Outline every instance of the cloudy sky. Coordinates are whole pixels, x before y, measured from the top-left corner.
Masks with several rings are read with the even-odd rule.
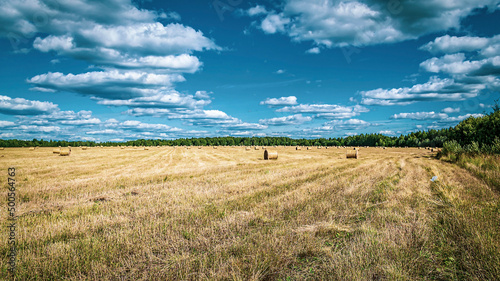
[[[337,137],[366,133],[397,135],[419,130],[437,129],[453,126],[465,118],[490,112],[495,100],[500,97],[500,0],[359,0],[355,1],[321,0],[248,1],[240,0],[167,1],[95,0],[0,0],[0,138],[117,141],[145,138],[173,139],[183,137],[220,136],[287,136],[296,138]]]

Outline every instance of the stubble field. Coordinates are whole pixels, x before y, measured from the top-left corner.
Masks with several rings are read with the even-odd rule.
[[[264,161],[262,149],[246,151],[244,147],[192,148],[152,147],[147,150],[140,148],[73,148],[71,156],[62,157],[52,153],[52,148],[39,148],[32,152],[25,148],[7,148],[0,152],[0,183],[2,187],[1,222],[7,224],[7,168],[16,167],[17,193],[17,261],[16,280],[451,280],[500,280],[500,195],[469,172],[454,165],[435,159],[429,150],[412,148],[360,148],[360,159],[345,159],[346,149],[328,148],[295,151],[295,147],[278,147],[279,159]],[[9,253],[6,227],[1,232],[1,280],[9,279],[7,257]]]

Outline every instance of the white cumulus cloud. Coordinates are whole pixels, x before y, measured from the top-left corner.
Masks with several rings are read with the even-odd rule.
[[[49,113],[59,110],[57,105],[50,102],[41,101],[29,100],[22,98],[13,98],[6,96],[0,95],[0,113],[8,115],[37,115]]]
[[[424,112],[404,113],[395,114],[390,118],[395,119],[408,119],[419,120],[440,119],[444,119],[448,118],[448,115],[444,113],[437,113],[432,111],[430,112]]]
[[[287,106],[277,110],[277,112],[307,113],[315,113],[318,118],[334,119],[338,119],[349,118],[360,115],[360,113],[368,112],[369,111],[366,107],[358,105],[352,106],[346,106],[331,104],[300,104],[295,106]]]
[[[460,108],[454,108],[449,107],[445,108],[441,111],[444,113],[450,114],[451,113],[456,113],[460,112]]]
[[[295,125],[299,125],[312,120],[312,117],[308,116],[302,116],[302,114],[297,114],[293,115],[287,116],[267,119],[263,119],[259,120],[259,123],[263,125],[272,126],[278,126]]]
[[[381,105],[385,106],[396,105],[406,105],[422,101],[456,101],[463,100],[477,96],[479,92],[486,87],[481,83],[472,83],[458,82],[453,79],[447,78],[443,79],[436,77],[431,77],[428,82],[421,84],[417,84],[411,87],[396,88],[390,89],[378,89],[367,91],[361,91],[362,100],[361,103],[367,105]]]
[[[293,105],[297,104],[297,98],[294,96],[287,96],[289,97],[272,98],[268,98],[264,101],[262,101],[261,100],[260,105],[279,106],[282,106]]]
[[[185,81],[184,77],[178,74],[158,74],[134,71],[122,72],[114,70],[102,71],[90,72],[79,74],[65,74],[58,72],[53,73],[51,72],[35,76],[27,80],[27,82],[37,87],[59,91],[74,92],[83,95],[94,97],[120,99],[124,99],[145,96],[149,96],[157,94],[162,91],[172,88],[173,83]]]
[[[312,41],[319,46],[329,47],[340,46],[361,46],[386,43],[392,43],[417,38],[426,34],[460,28],[461,20],[470,14],[476,8],[488,7],[490,12],[498,8],[497,1],[489,0],[467,1],[469,0],[447,1],[432,0],[428,1],[400,1],[395,4],[384,0],[358,0],[352,1],[330,0],[287,0],[276,10],[259,9],[257,13],[255,7],[248,11],[247,15],[260,18],[260,28],[266,33],[271,34],[280,32],[286,34],[294,41]]]

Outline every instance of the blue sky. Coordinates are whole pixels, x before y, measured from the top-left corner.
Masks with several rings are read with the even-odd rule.
[[[346,1],[326,0],[247,1],[237,0],[184,1],[76,0],[26,0],[14,1],[0,0],[0,138],[122,141],[143,138],[173,139],[183,137],[226,136],[286,136],[295,138],[340,137],[364,133],[378,133],[395,136],[418,130],[438,129],[453,126],[465,118],[490,112],[495,100],[500,97],[500,1],[485,0],[427,1],[369,0]]]

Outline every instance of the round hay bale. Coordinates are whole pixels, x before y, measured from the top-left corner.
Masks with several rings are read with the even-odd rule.
[[[297,145],[296,150],[301,150],[301,147],[298,147]]]
[[[253,148],[256,150],[260,150],[261,149],[257,147]]]
[[[264,152],[264,160],[277,160],[278,158],[278,152],[276,151],[268,151],[267,148]]]
[[[144,147],[144,150],[149,150],[149,148],[148,147]]]
[[[248,151],[252,149],[250,147],[246,147],[245,150]]]
[[[30,147],[29,149],[30,151],[34,151],[36,149],[34,147]]]
[[[356,150],[354,152],[354,150],[352,151],[347,151],[346,153],[346,157],[347,159],[352,158],[358,159],[358,154],[359,156],[358,152],[360,151]]]
[[[218,149],[218,147],[216,146],[214,146],[213,149]]]
[[[85,147],[81,147],[83,151],[84,150],[87,150],[87,147],[83,146]]]
[[[60,154],[60,148],[54,148],[53,150],[53,154]]]
[[[4,147],[0,147],[0,150],[4,150]]]
[[[307,150],[310,150],[310,147],[307,147]]]
[[[69,156],[71,153],[71,147],[67,147],[69,148],[62,148],[60,151],[59,155],[62,156]]]

